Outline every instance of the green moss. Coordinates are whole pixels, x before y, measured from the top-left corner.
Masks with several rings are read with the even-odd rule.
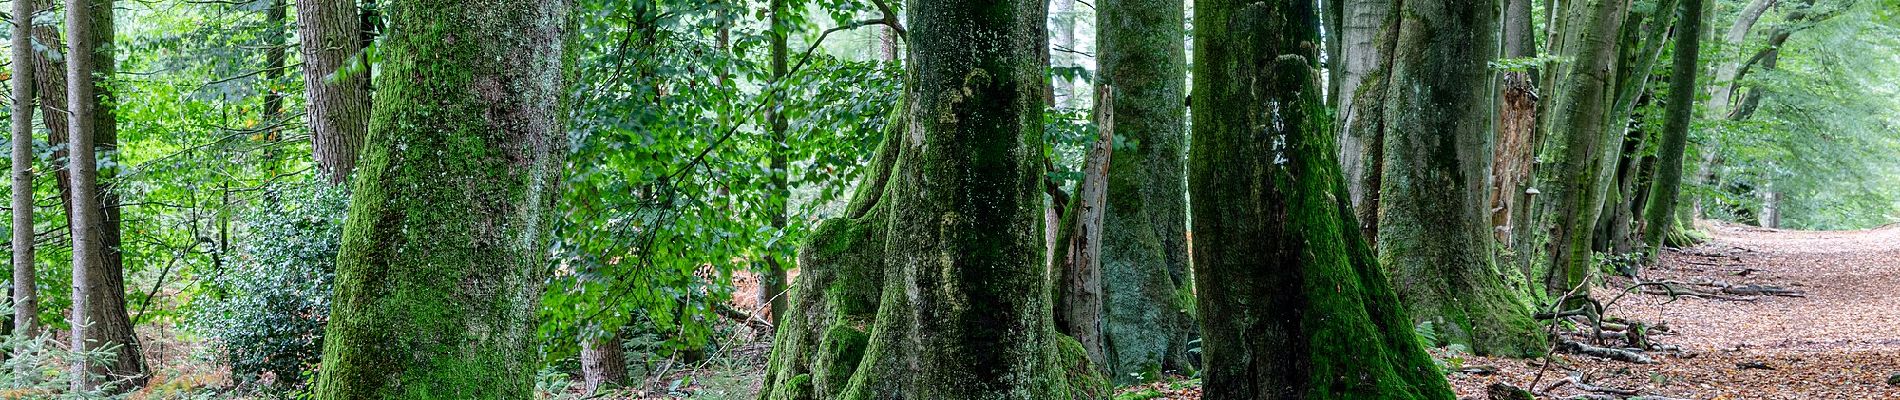
[[[564,104],[562,48],[546,46],[559,41],[567,20],[565,3],[420,1],[389,6],[394,31],[386,40],[377,104],[356,180],[337,271],[338,291],[327,333],[317,397],[327,399],[384,398],[524,398],[530,395],[535,355],[531,340],[545,254],[542,238],[558,180],[554,166],[562,143],[559,104]],[[492,54],[516,54],[512,59],[496,59]]]

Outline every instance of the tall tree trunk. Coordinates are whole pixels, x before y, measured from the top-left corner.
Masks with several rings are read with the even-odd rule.
[[[1641,153],[1647,146],[1648,133],[1640,130],[1633,121],[1636,109],[1648,91],[1649,77],[1667,42],[1675,14],[1673,10],[1677,0],[1659,0],[1654,9],[1633,11],[1624,22],[1620,39],[1614,99],[1607,123],[1614,135],[1605,141],[1603,159],[1599,165],[1598,204],[1599,210],[1592,247],[1594,251],[1611,252],[1617,243],[1627,241],[1622,235],[1628,232],[1629,214],[1625,212],[1632,193],[1635,169],[1641,162]]]
[[[615,332],[605,332],[602,337],[583,337],[580,341],[580,358],[583,375],[583,393],[596,394],[602,389],[622,383],[628,379],[625,354],[618,336]]]
[[[1752,0],[1740,13],[1723,36],[1723,45],[1718,49],[1725,54],[1716,54],[1717,60],[1730,59],[1726,62],[1719,62],[1714,68],[1713,79],[1708,81],[1708,102],[1705,108],[1710,119],[1725,118],[1732,113],[1731,107],[1735,85],[1742,68],[1741,53],[1748,33],[1776,0]],[[1699,183],[1713,186],[1720,157],[1720,144],[1712,140],[1701,144],[1698,152],[1701,156],[1696,175]],[[1698,196],[1692,206],[1692,219],[1704,216],[1704,204]]]
[[[416,0],[387,5],[392,28],[382,44],[383,70],[378,83],[386,99],[373,111],[372,128],[353,185],[351,207],[337,264],[337,291],[326,333],[317,393],[319,399],[404,398],[510,399],[531,397],[536,356],[533,325],[543,279],[544,232],[551,217],[564,145],[565,43],[569,33],[569,2],[509,0]]]
[[[283,94],[277,90],[279,83],[286,74],[287,45],[286,37],[288,26],[288,6],[286,0],[271,0],[265,12],[263,47],[264,47],[263,94],[262,124],[270,127],[265,134],[267,142],[274,143],[282,139],[283,125],[279,123],[284,115]],[[281,167],[278,146],[270,146],[265,151],[264,169],[266,173],[274,176],[280,173]]]
[[[84,309],[87,325],[83,337],[91,348],[115,348],[111,362],[90,367],[92,371],[114,381],[125,381],[120,389],[141,387],[147,379],[140,347],[126,308],[121,241],[121,213],[119,197],[111,188],[117,174],[117,138],[114,94],[100,85],[99,80],[112,80],[116,72],[112,0],[68,1],[68,36],[66,83],[69,137],[63,138],[69,149],[90,148],[94,151],[71,151],[66,155],[69,162],[63,192],[74,239],[74,281],[80,281],[79,272],[84,271],[84,283],[73,283],[86,288],[72,293],[86,297],[85,305],[75,300],[75,310]],[[99,169],[101,164],[115,166]]]
[[[1051,47],[1060,49],[1051,53],[1051,68],[1066,69],[1076,67],[1076,21],[1075,0],[1049,0],[1050,5]],[[1065,72],[1051,78],[1052,96],[1057,107],[1074,107],[1076,102],[1076,91],[1074,81],[1064,76]]]
[[[298,31],[307,99],[306,116],[312,138],[312,152],[320,173],[333,184],[343,184],[355,167],[367,133],[371,116],[370,67],[364,54],[365,24],[354,0],[297,0]]]
[[[32,139],[34,110],[33,105],[36,100],[36,57],[33,46],[32,21],[40,8],[35,6],[37,1],[14,0],[11,36],[13,75],[11,81],[13,93],[11,162],[12,252],[12,297],[14,308],[12,334],[35,338],[39,334],[38,317],[38,303],[34,257],[34,235],[33,162]]]
[[[761,399],[917,398],[922,399],[1020,398],[1047,399],[1108,394],[1071,392],[1104,389],[1071,381],[1090,369],[1079,345],[1054,331],[1041,213],[1043,172],[1040,97],[1047,83],[1038,49],[1047,46],[1046,11],[1042,0],[912,0],[908,6],[911,44],[906,106],[900,108],[869,171],[841,218],[821,222],[800,250],[801,270],[790,308],[781,323]]]
[[[774,144],[771,148],[769,166],[772,175],[770,179],[774,192],[773,199],[769,200],[770,224],[774,229],[782,230],[787,227],[791,190],[789,180],[789,148],[787,132],[787,121],[782,112],[775,111],[780,107],[774,107],[768,111],[767,121]],[[783,82],[789,76],[787,38],[791,33],[792,26],[782,14],[792,10],[784,0],[772,0],[770,47],[770,66],[774,82]],[[769,319],[776,327],[787,305],[784,293],[787,282],[787,266],[782,264],[775,249],[770,249],[766,258],[766,270],[761,277],[761,301],[757,304],[769,304]],[[784,103],[786,96],[780,95],[775,101]]]
[[[1670,88],[1665,111],[1665,122],[1657,152],[1657,164],[1644,217],[1646,221],[1644,239],[1648,245],[1648,261],[1653,264],[1660,253],[1664,238],[1678,221],[1676,209],[1679,201],[1684,156],[1689,128],[1693,118],[1698,75],[1701,70],[1699,64],[1701,26],[1704,21],[1702,0],[1681,0],[1675,48],[1672,59]]]
[[[94,235],[96,216],[87,210],[93,209],[97,163],[93,151],[72,151],[69,155],[70,201],[79,211],[70,217],[73,246],[73,255],[71,279],[70,346],[74,349],[87,349],[89,342],[87,338],[92,325],[88,307],[91,302],[89,298],[91,271],[98,268],[99,249]],[[67,54],[67,76],[70,119],[71,147],[77,149],[92,149],[94,140],[93,132],[98,103],[93,101],[95,86],[93,79],[94,45],[91,14],[95,11],[88,0],[68,0],[69,47]],[[92,390],[91,371],[86,358],[75,358],[71,371],[73,392],[86,392]]]
[[[1376,246],[1383,156],[1384,112],[1387,78],[1386,68],[1394,51],[1390,37],[1396,35],[1397,25],[1393,16],[1396,2],[1392,0],[1346,0],[1343,5],[1340,29],[1341,52],[1336,104],[1339,154],[1350,200],[1362,237]]]
[[[1378,260],[1392,272],[1393,284],[1415,324],[1431,323],[1444,342],[1465,345],[1483,355],[1527,356],[1539,354],[1544,346],[1526,305],[1507,289],[1496,270],[1487,213],[1486,188],[1490,166],[1492,127],[1496,82],[1488,65],[1499,53],[1497,0],[1451,0],[1443,2],[1411,0],[1402,3],[1387,97],[1384,163]]]
[[[1552,189],[1544,198],[1549,242],[1546,291],[1553,299],[1582,283],[1591,265],[1591,245],[1600,202],[1598,188],[1600,165],[1604,157],[1602,147],[1610,134],[1609,114],[1612,109],[1618,62],[1618,36],[1629,2],[1617,0],[1583,0],[1583,19],[1570,26],[1575,32],[1565,34],[1575,43],[1563,78],[1557,81],[1562,93],[1551,109],[1552,124],[1549,132],[1556,135],[1546,154],[1552,156],[1554,168],[1546,168],[1541,179]]]
[[[1249,0],[1218,0],[1196,3],[1192,130],[1189,174],[1198,304],[1205,353],[1205,399],[1315,398],[1452,399],[1453,393],[1416,340],[1412,326],[1365,240],[1353,230],[1354,212],[1344,197],[1346,182],[1338,173],[1337,145],[1323,106],[1313,63],[1318,30],[1312,2],[1256,2]]]
[[[1106,0],[1097,4],[1097,31],[1100,85],[1114,87],[1112,123],[1129,148],[1119,149],[1109,163],[1107,204],[1102,227],[1101,259],[1106,291],[1106,370],[1118,381],[1127,382],[1133,374],[1154,371],[1187,371],[1193,368],[1187,354],[1196,331],[1192,315],[1192,285],[1188,264],[1185,166],[1186,122],[1184,3],[1170,0]],[[1112,106],[1098,101],[1097,108]]]

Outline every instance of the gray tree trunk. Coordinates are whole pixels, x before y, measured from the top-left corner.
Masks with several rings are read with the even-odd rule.
[[[1186,69],[1182,2],[1167,0],[1106,0],[1097,4],[1097,32],[1099,63],[1098,84],[1114,87],[1113,104],[1098,101],[1097,108],[1113,106],[1115,131],[1128,145],[1111,158],[1107,179],[1107,208],[1102,222],[1101,263],[1107,298],[1104,330],[1107,337],[1105,368],[1117,382],[1131,382],[1135,373],[1192,370],[1188,352],[1196,331],[1191,312],[1192,283],[1188,265],[1185,160],[1186,130]]]
[[[25,337],[36,337],[39,331],[38,320],[38,304],[34,258],[34,236],[33,161],[36,157],[32,151],[34,104],[36,100],[35,55],[33,48],[32,20],[39,10],[34,1],[14,0],[12,12],[12,54],[13,76],[11,80],[13,93],[11,164],[12,249],[12,298],[14,307],[13,334]]]
[[[1547,188],[1543,215],[1547,215],[1549,272],[1546,276],[1545,292],[1555,299],[1583,282],[1591,265],[1590,253],[1599,206],[1598,189],[1604,143],[1610,135],[1610,119],[1618,67],[1618,37],[1629,2],[1616,0],[1582,0],[1579,10],[1583,19],[1568,26],[1575,31],[1565,34],[1574,51],[1568,54],[1567,72],[1557,82],[1559,94],[1551,109],[1551,133],[1555,136],[1545,152],[1554,160],[1540,177]]]
[[[1339,67],[1333,72],[1338,75],[1337,101],[1334,107],[1338,116],[1335,126],[1339,129],[1339,155],[1350,201],[1354,209],[1362,236],[1376,246],[1383,156],[1384,110],[1387,77],[1384,71],[1393,51],[1389,37],[1396,34],[1396,25],[1392,17],[1396,3],[1392,0],[1345,0],[1341,9]]]
[[[1378,257],[1392,274],[1393,284],[1415,324],[1431,323],[1443,342],[1464,345],[1482,355],[1531,356],[1543,352],[1544,344],[1526,305],[1507,289],[1495,267],[1485,193],[1490,170],[1496,79],[1488,65],[1499,52],[1497,0],[1428,1],[1410,0],[1401,5],[1398,37],[1388,84],[1382,197]]]

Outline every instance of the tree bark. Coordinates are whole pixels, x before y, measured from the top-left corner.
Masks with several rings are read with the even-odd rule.
[[[1196,2],[1192,130],[1189,176],[1198,307],[1203,336],[1205,398],[1210,400],[1284,398],[1452,399],[1451,389],[1417,341],[1410,322],[1364,239],[1352,227],[1356,216],[1343,195],[1347,184],[1339,174],[1338,146],[1329,125],[1314,69],[1318,28],[1312,2],[1255,2],[1248,0]]]
[[[113,12],[111,0],[68,1],[67,27],[69,36],[64,79],[67,106],[71,117],[66,119],[68,136],[54,139],[69,149],[92,148],[92,152],[70,151],[64,155],[68,160],[62,192],[74,241],[75,287],[84,286],[86,290],[74,290],[73,295],[87,298],[84,304],[74,301],[75,312],[83,309],[87,325],[83,336],[90,349],[113,347],[111,362],[90,366],[92,372],[123,384],[115,390],[141,387],[147,379],[142,353],[126,308],[121,241],[121,213],[119,197],[110,187],[117,174],[117,132],[114,94],[100,85],[99,80],[112,80],[116,73]],[[115,166],[99,170],[101,164]]]
[[[32,139],[36,80],[36,56],[33,50],[32,20],[40,8],[35,6],[35,1],[15,0],[13,4],[12,33],[11,39],[13,74],[11,81],[13,93],[11,164],[12,249],[12,291],[14,310],[12,333],[26,337],[37,337],[39,332],[38,319],[38,304],[34,258],[34,235],[33,162]],[[23,374],[28,370],[23,367],[19,372]]]
[[[1392,17],[1397,3],[1392,0],[1347,0],[1342,7],[1340,64],[1336,102],[1339,151],[1350,200],[1356,215],[1361,235],[1376,247],[1383,156],[1384,112],[1387,76],[1386,67],[1390,63],[1393,50],[1389,37],[1396,35],[1397,25]]]
[[[602,389],[623,383],[628,379],[625,354],[618,336],[612,332],[608,332],[602,337],[583,337],[580,342],[580,358],[583,375],[583,392],[590,395],[598,393]]]
[[[1386,125],[1378,260],[1392,272],[1393,284],[1415,324],[1431,323],[1443,342],[1468,346],[1481,355],[1530,356],[1543,352],[1544,345],[1526,306],[1504,286],[1493,260],[1485,191],[1488,178],[1496,81],[1488,65],[1499,51],[1497,2],[1478,0],[1409,0],[1402,3],[1385,109]]]
[[[1551,109],[1550,133],[1556,136],[1545,153],[1553,157],[1555,168],[1546,168],[1541,179],[1550,190],[1543,196],[1548,236],[1546,293],[1554,299],[1583,282],[1591,264],[1591,248],[1596,219],[1600,210],[1598,185],[1604,152],[1602,148],[1609,135],[1609,124],[1618,64],[1618,36],[1629,2],[1616,0],[1584,0],[1580,14],[1585,18],[1569,26],[1576,31],[1565,34],[1574,45],[1564,76],[1557,81],[1561,93]]]
[[[1058,331],[1074,338],[1088,355],[1090,362],[1105,372],[1111,372],[1105,362],[1107,319],[1105,312],[1104,249],[1104,217],[1108,195],[1115,115],[1112,86],[1098,86],[1095,106],[1095,118],[1100,136],[1091,146],[1083,167],[1084,178],[1078,185],[1059,225],[1060,232],[1055,246],[1050,249],[1055,261],[1051,270],[1057,277],[1055,325]]]
[[[1101,85],[1115,87],[1112,103],[1098,102],[1097,107],[1113,107],[1116,132],[1128,145],[1109,161],[1106,210],[1102,220],[1101,265],[1106,290],[1105,369],[1117,382],[1130,383],[1134,374],[1162,371],[1190,371],[1193,367],[1188,351],[1196,334],[1186,238],[1187,218],[1185,165],[1186,121],[1186,73],[1183,2],[1166,0],[1106,0],[1097,4],[1098,78]]]
[[[909,3],[910,73],[907,98],[866,176],[840,218],[821,222],[800,250],[801,274],[778,334],[761,399],[911,398],[928,399],[1049,399],[1107,395],[1076,342],[1055,332],[1041,210],[1043,183],[1041,97],[1047,83],[1038,48],[1047,46],[1046,10],[1041,0],[914,0]]]
[[[1603,160],[1599,165],[1598,202],[1599,210],[1592,247],[1593,251],[1610,252],[1620,243],[1627,243],[1628,225],[1632,220],[1626,210],[1633,193],[1635,174],[1650,135],[1639,129],[1635,112],[1647,93],[1651,72],[1668,40],[1677,0],[1660,0],[1652,10],[1631,12],[1623,25],[1620,41],[1614,102],[1607,122],[1611,132],[1619,133],[1605,141]]]
[[[1678,222],[1676,210],[1679,200],[1684,156],[1689,128],[1693,118],[1698,75],[1701,70],[1699,64],[1701,26],[1704,20],[1702,0],[1681,0],[1678,21],[1678,33],[1672,58],[1670,87],[1665,112],[1665,122],[1657,152],[1657,164],[1644,217],[1646,221],[1643,238],[1648,245],[1647,259],[1651,265],[1656,261],[1666,236]]]
[[[392,28],[382,43],[383,68],[378,85],[386,97],[373,112],[371,131],[356,175],[336,273],[337,291],[326,333],[317,393],[318,399],[411,398],[519,399],[531,397],[537,357],[534,345],[534,318],[541,293],[546,229],[551,218],[565,141],[564,124],[569,2],[416,0],[387,5]]]
[[[307,99],[306,116],[312,138],[312,152],[319,171],[332,184],[343,184],[354,169],[366,137],[371,116],[370,67],[364,54],[365,39],[363,16],[358,10],[355,0],[297,0],[298,31]]]
[[[776,106],[767,111],[767,120],[774,145],[770,148],[769,165],[775,198],[769,201],[770,223],[773,228],[782,231],[787,227],[788,207],[791,196],[789,180],[789,148],[787,133],[787,120]],[[770,69],[775,82],[782,82],[789,77],[787,37],[791,34],[791,26],[782,14],[792,9],[784,0],[771,0]],[[761,277],[760,304],[769,305],[769,319],[776,327],[787,305],[784,293],[787,282],[787,266],[781,264],[775,248],[768,251],[766,271]],[[783,103],[786,96],[780,95],[775,101]]]
[[[1530,276],[1528,258],[1515,233],[1527,231],[1531,196],[1526,193],[1532,178],[1537,140],[1537,90],[1533,71],[1503,71],[1497,109],[1497,133],[1493,155],[1489,204],[1494,237],[1498,242],[1510,246],[1519,259],[1515,260],[1523,275]],[[1506,0],[1503,22],[1502,49],[1505,59],[1519,59],[1537,56],[1536,41],[1532,25],[1531,0]]]

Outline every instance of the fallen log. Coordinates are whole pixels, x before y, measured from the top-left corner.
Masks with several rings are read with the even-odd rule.
[[[1558,349],[1568,353],[1642,364],[1649,364],[1656,363],[1654,359],[1638,351],[1615,348],[1599,347],[1579,342],[1567,340],[1562,340]]]

